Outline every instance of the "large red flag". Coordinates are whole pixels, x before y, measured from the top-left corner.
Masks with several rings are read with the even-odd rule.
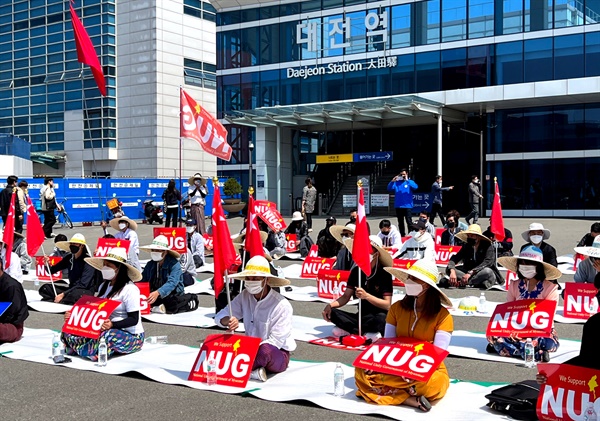
[[[494,236],[496,241],[503,241],[505,237],[505,230],[503,221],[501,203],[498,183],[496,177],[494,180],[495,187],[495,191],[491,214],[491,220],[490,229]]]
[[[254,211],[254,201],[252,195],[249,195],[248,210],[246,227],[245,248],[248,253],[250,257],[259,256],[263,256],[264,254],[260,233],[258,225],[258,219],[257,215]]]
[[[90,38],[85,28],[77,16],[77,15],[71,3],[70,6],[71,20],[75,38],[78,60],[80,63],[89,65],[95,80],[100,91],[103,96],[107,96],[106,83],[102,68],[95,50]]]
[[[213,201],[212,222],[213,230],[212,230],[214,250],[213,261],[214,259],[214,284],[215,296],[217,297],[223,288],[225,271],[235,262],[236,256],[226,219],[225,218],[221,203],[220,192],[218,182],[214,182],[214,194]]]
[[[29,196],[27,196],[27,222],[26,239],[28,255],[33,257],[37,253],[45,238],[45,234],[38,215]]]
[[[180,112],[181,116],[180,127],[180,137],[190,138],[200,144],[204,151],[226,161],[230,161],[232,153],[232,149],[227,142],[227,131],[224,126],[205,109],[198,104],[188,93],[181,89],[180,98]]]
[[[370,243],[369,235],[366,217],[363,188],[359,185],[358,190],[359,199],[357,213],[357,221],[352,249],[352,255],[353,259],[357,265],[367,276],[371,276],[371,270],[370,255],[372,251],[372,247]]]
[[[3,241],[6,245],[5,264],[5,270],[10,266],[12,252],[14,241],[15,217],[15,203],[16,191],[13,191],[11,197],[10,206],[3,232]]]

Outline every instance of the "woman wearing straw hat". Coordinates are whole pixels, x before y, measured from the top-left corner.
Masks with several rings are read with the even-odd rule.
[[[385,338],[408,337],[430,342],[440,348],[445,349],[449,346],[453,329],[453,320],[445,306],[452,307],[451,300],[437,287],[439,275],[435,262],[423,258],[408,269],[385,268],[386,271],[404,282],[407,296],[392,305],[388,313],[385,326]],[[357,389],[356,395],[371,403],[387,405],[407,405],[428,412],[431,408],[430,402],[444,397],[449,386],[449,376],[443,361],[427,382],[420,382],[398,376],[374,372],[357,368],[354,373]]]
[[[136,231],[138,226],[136,221],[130,219],[124,215],[119,218],[113,218],[109,223],[112,228],[116,230],[115,237],[117,239],[124,239],[130,241],[129,254],[129,258],[128,262],[141,272],[141,266],[139,260],[139,239]]]
[[[292,221],[285,230],[285,234],[294,234],[296,235],[299,251],[302,257],[306,257],[310,249],[314,243],[310,237],[308,227],[301,213],[297,211],[292,214]]]
[[[393,285],[391,276],[383,268],[392,266],[393,262],[392,258],[388,252],[382,248],[381,238],[373,234],[369,238],[371,246],[371,276],[366,276],[365,272],[361,272],[361,288],[358,284],[360,267],[356,266],[351,270],[346,289],[343,295],[326,306],[322,313],[323,319],[334,324],[333,335],[339,337],[359,333],[359,326],[358,313],[349,313],[340,309],[354,297],[362,300],[361,322],[362,332],[368,338],[374,340],[379,339],[384,332],[386,315],[391,303],[393,291]],[[350,251],[353,245],[353,240],[347,240]]]
[[[540,223],[531,223],[528,230],[522,232],[522,238],[527,242],[521,248],[521,252],[525,247],[533,245],[542,250],[544,263],[546,262],[556,267],[558,266],[556,251],[554,247],[544,241],[549,239],[551,234],[550,230],[544,228],[544,226]]]
[[[562,274],[556,267],[543,261],[543,252],[535,246],[526,246],[517,257],[501,257],[497,261],[507,269],[517,274],[519,279],[510,284],[507,293],[507,302],[525,299],[539,299],[559,301],[558,283],[550,281],[560,278]],[[520,338],[515,335],[507,338],[495,337],[488,337],[487,351],[491,353],[497,352],[500,356],[510,356],[523,359],[524,353],[525,338]],[[535,349],[535,361],[550,362],[550,352],[554,352],[560,347],[557,334],[553,326],[551,336],[547,338],[532,338]]]
[[[232,331],[236,330],[239,326],[239,319],[243,318],[246,335],[261,338],[262,340],[252,368],[251,379],[267,381],[267,373],[279,373],[285,371],[289,363],[289,353],[296,349],[296,343],[291,336],[293,309],[289,302],[272,288],[290,285],[289,280],[271,275],[269,262],[263,256],[254,256],[248,262],[244,271],[230,276],[235,279],[244,280],[246,288],[226,307],[217,313],[214,320],[218,325]]]
[[[119,305],[101,327],[101,335],[97,340],[70,334],[62,333],[62,339],[66,346],[66,350],[69,355],[77,355],[94,361],[98,361],[98,347],[100,338],[104,338],[107,345],[109,358],[112,354],[129,354],[141,350],[144,340],[144,331],[141,320],[140,311],[140,290],[132,283],[141,280],[141,274],[136,268],[127,263],[127,256],[125,248],[112,248],[106,257],[98,258],[85,258],[86,263],[101,272],[103,281],[99,288],[98,297],[119,301]],[[68,311],[65,315],[65,322],[70,318],[72,312]]]
[[[205,199],[208,194],[208,190],[206,186],[207,180],[199,173],[197,173],[188,179],[189,188],[188,189],[188,196],[190,200],[191,210],[191,218],[195,220],[197,224],[197,232],[202,235],[206,233],[204,208],[206,204],[206,200]]]

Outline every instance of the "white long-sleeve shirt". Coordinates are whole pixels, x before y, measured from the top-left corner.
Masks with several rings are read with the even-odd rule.
[[[190,249],[193,255],[197,255],[201,258],[203,262],[205,262],[204,239],[198,232],[194,231],[191,235],[190,245]],[[190,234],[186,232],[186,236],[190,237]]]
[[[395,226],[392,226],[388,234],[383,234],[381,231],[377,234],[382,241],[383,247],[391,247],[398,250],[402,247],[402,241],[401,234]]]
[[[231,302],[232,315],[238,319],[243,318],[246,335],[261,338],[261,343],[268,343],[280,349],[291,351],[296,350],[296,341],[291,337],[292,327],[292,320],[293,310],[291,305],[287,299],[272,289],[269,292],[266,297],[259,301],[245,289]],[[221,320],[225,317],[229,316],[229,305],[216,314],[214,321],[221,327],[228,327],[221,324]]]
[[[125,232],[121,231],[116,232],[114,235],[116,239],[124,239],[130,241],[129,255],[128,257],[129,263],[139,270],[141,271],[141,265],[139,261],[139,241],[137,233],[129,228]]]
[[[398,254],[398,258],[409,259],[427,259],[435,261],[435,244],[433,239],[427,231],[423,233],[424,238],[420,238],[421,242],[418,242],[414,237],[414,233],[411,233],[411,238],[404,243]]]

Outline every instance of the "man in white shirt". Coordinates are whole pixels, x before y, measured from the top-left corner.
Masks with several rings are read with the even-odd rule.
[[[388,251],[392,250],[397,251],[402,247],[402,239],[400,233],[396,227],[395,227],[389,220],[385,219],[379,222],[379,227],[380,231],[378,234],[379,238],[381,238],[384,249]]]
[[[251,379],[267,381],[267,373],[280,373],[287,369],[290,357],[289,353],[296,349],[296,343],[291,336],[293,309],[289,302],[281,295],[271,288],[285,286],[291,284],[288,280],[271,275],[268,261],[262,256],[255,256],[248,261],[243,272],[230,276],[230,278],[245,280],[245,289],[226,307],[215,316],[215,322],[220,326],[232,331],[236,330],[239,326],[239,319],[243,318],[246,335],[261,338],[261,343],[252,368]]]

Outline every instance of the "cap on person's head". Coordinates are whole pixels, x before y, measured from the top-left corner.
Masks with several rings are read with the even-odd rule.
[[[185,224],[188,226],[195,226],[196,224],[196,220],[191,218],[187,218],[189,219],[186,219]]]

